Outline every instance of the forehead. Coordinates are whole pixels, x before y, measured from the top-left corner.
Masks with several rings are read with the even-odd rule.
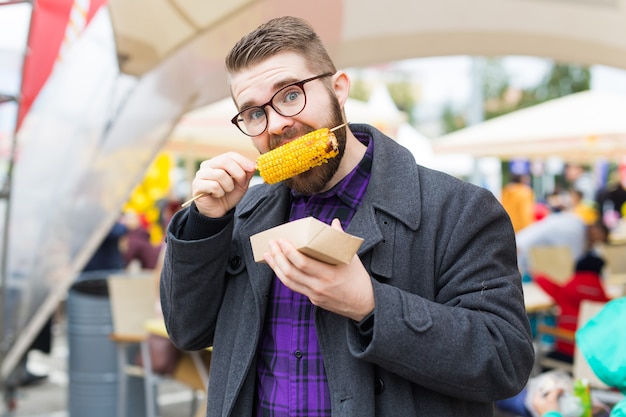
[[[311,76],[311,71],[307,69],[306,60],[301,56],[293,52],[283,52],[235,73],[230,76],[231,93],[235,102],[239,108],[245,107],[249,105],[259,104],[268,100],[275,91],[279,87]]]

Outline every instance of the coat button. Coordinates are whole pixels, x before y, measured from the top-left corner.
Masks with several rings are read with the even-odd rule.
[[[374,389],[376,395],[382,394],[385,388],[385,385],[383,379],[379,377],[376,378]]]
[[[237,269],[241,264],[241,258],[239,255],[235,255],[231,257],[229,261],[229,264],[232,269]]]
[[[297,359],[301,359],[303,356],[303,352],[300,350],[296,350],[294,353],[294,354]]]

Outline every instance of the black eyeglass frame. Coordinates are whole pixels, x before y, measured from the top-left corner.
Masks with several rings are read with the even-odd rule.
[[[268,117],[265,108],[269,106],[280,115],[286,117],[293,117],[301,113],[306,108],[307,100],[304,84],[322,78],[334,75],[334,73],[329,72],[312,77],[296,82],[287,85],[281,88],[273,95],[269,101],[262,105],[252,106],[246,108],[242,110],[233,117],[231,121],[241,132],[247,136],[253,137],[261,135],[267,129],[268,123]],[[293,86],[298,86],[302,91],[304,95],[304,105],[298,112],[288,115],[283,113],[273,106],[273,99],[282,91],[288,88],[295,87]],[[254,108],[259,108],[265,113],[265,127],[260,133],[253,135],[247,133],[240,127],[238,122],[241,114]]]

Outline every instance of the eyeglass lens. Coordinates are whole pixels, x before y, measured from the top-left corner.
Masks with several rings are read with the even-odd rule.
[[[261,134],[265,129],[267,125],[267,115],[265,106],[269,105],[278,113],[283,116],[288,117],[295,116],[304,109],[306,101],[305,91],[298,85],[292,84],[281,89],[274,95],[269,103],[264,106],[256,106],[247,109],[240,113],[237,122],[238,126],[247,134],[253,136]]]

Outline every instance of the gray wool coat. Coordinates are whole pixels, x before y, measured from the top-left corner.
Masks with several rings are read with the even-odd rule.
[[[366,197],[346,231],[365,239],[358,254],[370,274],[376,296],[372,339],[362,343],[358,329],[352,320],[317,308],[314,316],[330,389],[333,417],[493,416],[493,401],[514,395],[524,387],[533,365],[534,353],[517,265],[514,233],[507,214],[489,191],[416,164],[410,152],[368,125],[350,125],[351,130],[369,132],[374,140],[373,167]],[[248,237],[286,221],[291,193],[283,184],[251,186],[235,210],[222,219],[204,219],[194,206],[175,215],[168,230],[166,255],[161,280],[161,300],[167,329],[173,342],[181,349],[196,350],[213,346],[206,416],[251,416],[255,395],[256,348],[260,337],[273,273],[266,264],[254,262]],[[213,231],[192,240],[181,240],[184,227]]]

